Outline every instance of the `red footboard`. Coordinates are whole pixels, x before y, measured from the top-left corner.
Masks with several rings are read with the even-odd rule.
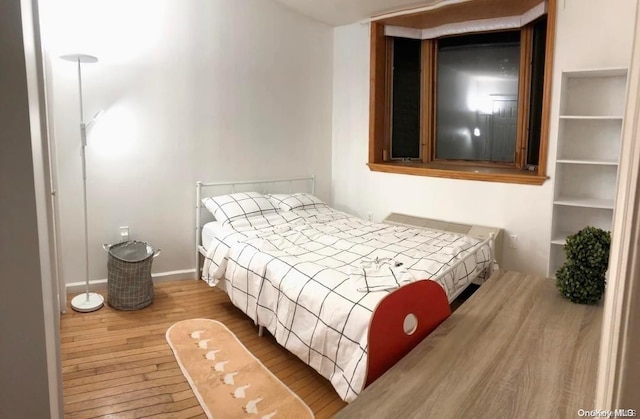
[[[391,293],[379,303],[372,317],[369,332],[368,368],[365,387],[372,383],[410,351],[451,314],[450,307],[444,290],[437,282],[429,280],[421,280],[402,287]],[[404,325],[406,318],[412,314],[418,319],[406,333]]]

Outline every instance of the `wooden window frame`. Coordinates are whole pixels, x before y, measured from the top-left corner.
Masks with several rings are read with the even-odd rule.
[[[435,159],[435,93],[436,71],[423,71],[421,78],[422,89],[421,104],[421,159],[409,161],[390,160],[390,117],[391,89],[387,88],[391,83],[391,64],[392,38],[384,36],[384,23],[373,21],[371,25],[370,114],[369,129],[369,168],[373,171],[448,178],[537,185],[542,185],[547,178],[546,171],[548,147],[551,89],[556,13],[555,0],[549,0],[548,4],[544,75],[539,160],[536,170],[526,170],[526,166],[531,70],[530,64],[533,29],[530,25],[521,29],[520,79],[518,93],[518,118],[515,163],[504,164],[493,162],[477,162]],[[422,40],[422,68],[436,69],[437,56],[437,40]]]

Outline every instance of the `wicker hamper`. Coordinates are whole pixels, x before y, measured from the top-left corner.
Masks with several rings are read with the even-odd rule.
[[[143,308],[152,303],[154,291],[151,273],[153,258],[160,253],[160,249],[154,250],[148,243],[139,241],[127,241],[112,245],[104,245],[104,249],[108,252],[108,289],[107,302],[109,306],[122,310],[135,310]]]

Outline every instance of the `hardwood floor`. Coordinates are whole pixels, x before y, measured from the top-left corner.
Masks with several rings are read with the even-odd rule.
[[[306,402],[318,418],[329,418],[346,405],[338,396],[329,382],[308,366],[277,344],[271,336],[258,337],[256,328],[248,318],[231,304],[226,294],[199,281],[190,279],[156,284],[153,304],[139,311],[118,311],[107,306],[93,313],[77,313],[69,308],[61,317],[61,338],[65,418],[115,417],[120,418],[161,417],[184,418],[205,416],[187,381],[184,377],[165,339],[166,329],[177,321],[192,318],[211,318],[223,322],[262,363]]]
[[[498,271],[469,300],[385,374],[361,393],[357,399],[336,415],[340,418],[453,418],[578,418],[580,409],[589,413],[594,406],[603,303],[596,305],[575,304],[562,297],[551,279],[516,272]]]

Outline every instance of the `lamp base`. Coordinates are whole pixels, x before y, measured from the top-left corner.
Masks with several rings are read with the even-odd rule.
[[[83,293],[74,297],[71,301],[71,306],[73,310],[80,312],[90,312],[95,311],[101,308],[104,304],[104,298],[100,294],[94,293]]]

